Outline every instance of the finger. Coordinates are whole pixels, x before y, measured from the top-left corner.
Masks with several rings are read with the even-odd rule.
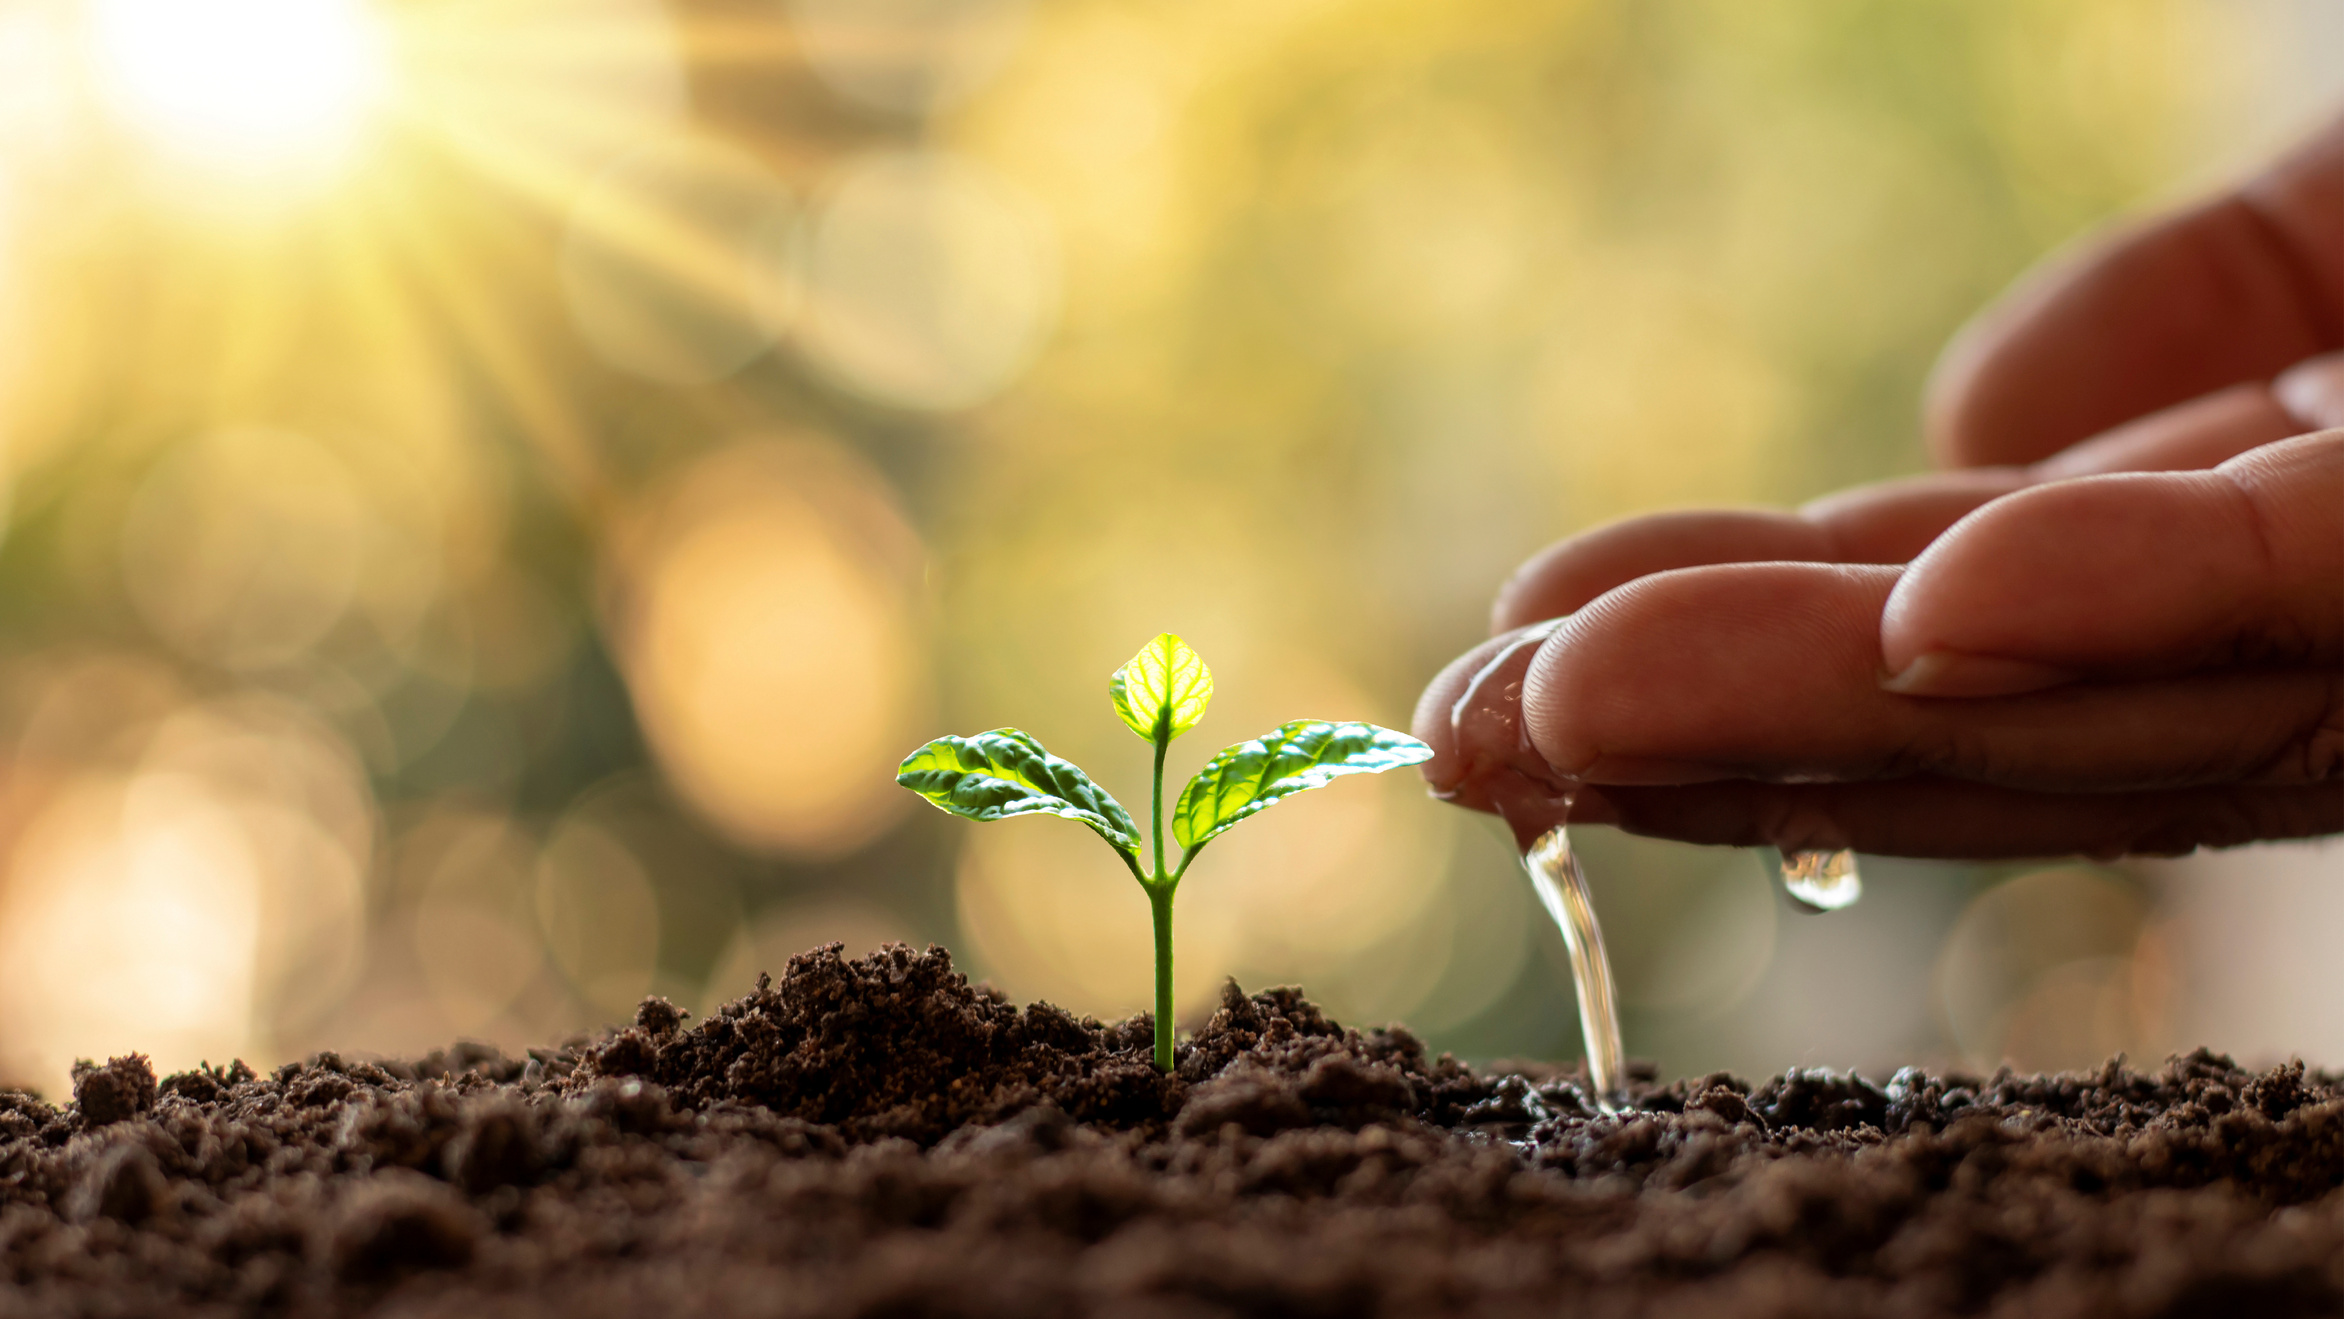
[[[1902,563],[1978,505],[2024,486],[2030,477],[2020,468],[1930,474],[1860,487],[1806,505],[1796,515],[1766,510],[1693,510],[1628,518],[1555,543],[1528,560],[1501,589],[1493,610],[1493,631],[1502,632],[1568,614],[1619,585],[1658,572],[1715,564],[1778,561]]]
[[[2234,385],[2270,379],[2295,362],[2344,346],[2344,155],[2343,120],[2228,196],[2093,247],[2030,277],[1954,339],[1932,381],[1927,412],[1932,445],[1948,466],[2030,463],[2139,416]]]
[[[2257,383],[2232,387],[2155,412],[2059,452],[2028,469],[2036,482],[2119,472],[2200,470],[2211,468],[2256,447],[2304,433],[2310,427],[2282,407],[2273,390]]]
[[[1958,520],[1994,499],[2048,480],[2114,472],[2187,470],[2214,467],[2249,450],[2326,425],[2344,425],[2344,353],[2301,363],[2272,388],[2240,385],[2151,414],[2027,467],[1969,468],[1891,480],[1836,493],[1803,506],[1795,516],[1764,510],[1687,511],[1625,519],[1558,542],[1526,561],[1501,590],[1493,608],[1493,631],[1502,632],[1571,612],[1616,586],[1650,573],[1711,564],[1779,560],[1850,563],[1901,563],[1911,560]]]
[[[1516,630],[1484,642],[1450,664],[1426,687],[1412,720],[1414,734],[1434,751],[1420,770],[1436,794],[1472,809],[1495,810],[1509,783],[1492,781],[1502,771],[1512,770],[1536,780],[1551,778],[1520,727],[1519,686],[1536,646],[1551,629],[1543,626]]]
[[[1531,664],[1522,689],[1523,720],[1533,746],[1559,779],[1594,784],[1676,784],[1727,779],[1846,781],[1931,774],[2039,791],[2147,790],[2240,780],[2303,781],[2337,773],[2340,675],[2325,670],[2220,674],[2128,683],[2078,684],[2032,695],[1959,701],[1914,698],[1881,689],[1878,620],[1903,571],[1892,567],[1766,563],[1690,569],[1647,577],[1610,593],[1561,623]]]
[[[2344,429],[2266,445],[2210,471],[2112,475],[2043,484],[1999,501],[1956,526],[1916,559],[1894,588],[1882,616],[1880,647],[1892,690],[1918,696],[1990,696],[2036,690],[2082,676],[2140,676],[2242,665],[2344,666]]]
[[[2147,792],[2075,794],[2035,793],[1953,780],[1910,779],[1869,783],[1792,785],[1737,781],[1679,787],[1610,787],[1583,795],[1571,816],[1578,822],[1614,824],[1631,833],[1710,845],[1771,845],[1787,850],[1853,848],[1870,854],[1983,860],[2082,854],[2107,859],[2131,855],[2179,855],[2201,847],[2227,847],[2264,839],[2312,837],[2344,832],[2344,785],[2209,788]]]
[[[1651,573],[1704,564],[1777,560],[1822,560],[1832,557],[1828,538],[1815,524],[1789,514],[1768,510],[1696,510],[1640,516],[1613,522],[1553,544],[1525,562],[1501,588],[1492,609],[1492,632],[1505,632],[1569,613],[1620,584]]]
[[[1894,563],[1910,561],[1963,517],[1992,500],[2045,481],[2116,472],[2208,469],[2252,449],[2316,429],[2310,419],[2282,406],[2274,390],[2255,385],[2234,387],[2140,418],[2027,467],[1968,468],[1888,481],[1826,496],[1803,507],[1799,516],[1822,527],[1834,550],[1830,562]],[[2289,377],[2300,376],[2305,411],[2317,411],[2330,377],[2311,371],[2332,361],[2337,410],[2344,413],[2344,354],[2306,363]]]
[[[1897,479],[1836,493],[1803,506],[1799,516],[1821,528],[1834,552],[1819,561],[1850,563],[1893,564],[1907,562],[1951,526],[1983,504],[2024,487],[2033,478],[2026,469],[2005,467],[1961,470]]]
[[[1473,677],[1509,639],[1502,637],[1489,640],[1458,657],[1437,674],[1422,692],[1411,720],[1411,733],[1430,748],[1433,755],[1418,768],[1436,795],[1452,795],[1464,779],[1464,762],[1457,746],[1450,711]],[[1477,803],[1460,802],[1483,810]]]

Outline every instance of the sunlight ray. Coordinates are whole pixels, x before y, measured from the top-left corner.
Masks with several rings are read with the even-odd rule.
[[[586,428],[558,383],[528,346],[528,336],[503,314],[439,231],[406,216],[386,229],[428,290],[431,304],[439,308],[498,392],[521,432],[547,464],[551,485],[590,520],[606,509],[610,497]]]

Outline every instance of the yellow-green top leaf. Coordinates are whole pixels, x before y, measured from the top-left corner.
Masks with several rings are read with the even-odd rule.
[[[945,811],[974,820],[989,821],[1036,813],[1055,814],[1083,822],[1135,865],[1140,836],[1127,811],[1076,766],[1047,752],[1032,736],[1012,727],[969,736],[935,738],[902,761],[896,781]]]
[[[1257,739],[1228,747],[1211,759],[1185,787],[1174,810],[1173,829],[1178,843],[1190,854],[1228,827],[1296,793],[1324,785],[1343,775],[1380,772],[1430,759],[1432,749],[1410,736],[1370,724],[1303,720],[1288,723]]]
[[[1213,693],[1212,673],[1198,654],[1176,635],[1163,632],[1111,676],[1110,693],[1119,717],[1143,740],[1168,742],[1194,727],[1202,719]]]

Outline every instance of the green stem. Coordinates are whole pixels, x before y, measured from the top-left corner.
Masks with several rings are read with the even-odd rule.
[[[1155,942],[1155,1064],[1160,1071],[1169,1072],[1173,1069],[1172,904],[1177,881],[1168,870],[1163,831],[1163,788],[1165,759],[1171,737],[1167,723],[1159,722],[1155,743],[1153,783],[1151,803],[1154,879],[1142,885],[1149,891]]]
[[[1148,889],[1153,918],[1156,969],[1154,1039],[1155,1064],[1159,1071],[1170,1072],[1173,1067],[1173,970],[1172,915],[1174,890],[1170,885],[1152,886]]]
[[[1156,879],[1160,884],[1168,875],[1164,844],[1162,804],[1165,760],[1170,738],[1167,731],[1159,731],[1155,741],[1153,784],[1151,807],[1153,842],[1153,860]]]

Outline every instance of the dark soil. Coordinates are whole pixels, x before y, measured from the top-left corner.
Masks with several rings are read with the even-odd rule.
[[[515,1059],[469,1045],[412,1062],[352,1062],[328,1054],[260,1076],[239,1065],[161,1078],[136,1056],[81,1069],[64,1108],[0,1091],[0,1315],[296,1314],[646,1316],[1497,1315],[2269,1315],[2344,1311],[2344,1083],[2294,1066],[2258,1075],[2202,1051],[2146,1075],[2118,1067],[2055,1077],[1790,1074],[1755,1085],[1724,1075],[1638,1087],[1634,1112],[1595,1114],[1566,1074],[1486,1075],[1426,1051],[1404,1031],[1346,1031],[1290,989],[1245,996],[1234,987],[1168,1078],[1149,1068],[1146,1018],[1108,1026],[969,986],[939,949],[843,961],[834,947],[793,959],[784,976],[695,1026],[655,999],[624,1032]]]

